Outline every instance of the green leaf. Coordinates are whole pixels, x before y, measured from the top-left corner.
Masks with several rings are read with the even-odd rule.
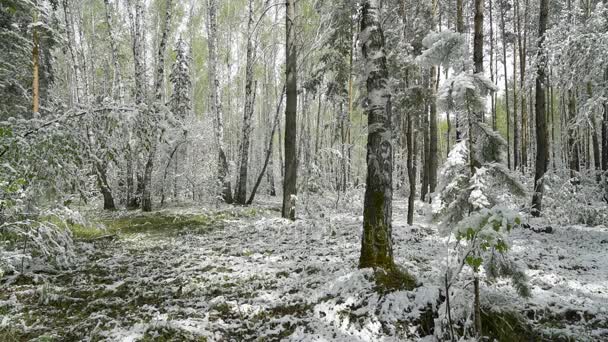
[[[481,257],[468,256],[465,260],[466,264],[473,268],[476,273],[479,269],[483,261]]]

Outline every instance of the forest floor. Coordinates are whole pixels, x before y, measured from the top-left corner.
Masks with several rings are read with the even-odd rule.
[[[413,290],[384,293],[377,291],[371,271],[357,269],[362,218],[356,214],[361,204],[343,204],[347,209],[340,211],[321,207],[309,208],[296,223],[281,219],[277,202],[270,201],[248,208],[222,206],[208,209],[174,208],[148,214],[120,212],[106,214],[100,219],[108,231],[76,234],[77,258],[74,268],[56,273],[48,272],[6,277],[0,285],[0,340],[65,341],[75,340],[106,341],[190,340],[209,341],[279,340],[304,341],[367,341],[418,340],[432,329],[432,316],[424,318],[430,306],[437,313],[441,295],[446,241],[433,226],[425,223],[409,226],[404,223],[405,201],[397,200],[394,209],[394,251],[396,262],[414,275],[422,286]],[[526,266],[532,289],[531,299],[519,299],[507,281],[482,286],[483,305],[505,323],[486,323],[488,330],[515,325],[513,314],[524,319],[526,332],[520,339],[593,341],[608,340],[608,227],[555,227],[550,235],[517,228],[512,235],[512,252],[515,258]],[[469,310],[470,303],[461,298],[466,307],[459,310]],[[458,298],[453,298],[453,308],[459,304]]]

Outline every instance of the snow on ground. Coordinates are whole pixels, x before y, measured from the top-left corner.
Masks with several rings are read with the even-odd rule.
[[[429,224],[418,224],[412,227],[404,224],[405,202],[395,201],[394,248],[396,261],[415,275],[423,286],[414,290],[380,294],[374,288],[371,271],[357,269],[362,217],[355,214],[357,207],[341,211],[319,207],[294,223],[279,218],[278,203],[269,203],[253,209],[223,207],[222,211],[231,210],[229,215],[221,215],[209,225],[160,230],[138,229],[121,234],[115,241],[82,242],[78,244],[79,262],[72,270],[45,275],[46,283],[23,277],[0,285],[0,332],[11,332],[20,339],[47,337],[51,340],[135,341],[140,340],[178,340],[239,341],[243,340],[338,341],[382,341],[417,340],[428,328],[418,320],[427,307],[434,307],[439,301],[446,240]],[[527,266],[533,290],[532,299],[518,299],[508,283],[500,282],[483,287],[484,304],[520,311],[539,327],[568,335],[578,340],[608,340],[608,228],[556,227],[553,234],[534,233],[530,230],[517,229],[513,235],[513,255]],[[210,209],[171,209],[162,215],[189,215],[215,212]]]

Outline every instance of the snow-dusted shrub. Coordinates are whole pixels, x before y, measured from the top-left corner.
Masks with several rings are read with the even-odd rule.
[[[70,266],[75,256],[73,246],[72,233],[69,228],[70,222],[83,222],[73,220],[80,217],[77,213],[67,210],[50,212],[38,219],[25,219],[17,221],[6,222],[0,226],[0,277],[17,272],[22,273],[33,267],[43,265],[52,266],[58,268],[65,268]]]
[[[604,225],[608,225],[608,213],[606,210],[606,202],[602,201],[604,188],[595,181],[595,175],[590,174],[586,176],[577,177],[575,181],[568,176],[553,173],[547,175],[545,183],[546,184],[544,205],[545,217],[548,221],[554,224],[582,224],[590,226]]]

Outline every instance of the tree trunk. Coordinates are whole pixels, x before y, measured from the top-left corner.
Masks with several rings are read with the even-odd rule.
[[[253,0],[249,0],[249,11],[248,28],[249,36],[247,41],[246,64],[245,97],[245,101],[242,132],[240,155],[240,162],[239,179],[235,196],[235,203],[245,205],[247,200],[246,195],[247,189],[248,167],[249,155],[250,135],[252,128],[252,118],[254,110],[255,87],[253,85],[253,73],[255,53],[253,43],[252,31],[254,23],[253,18]]]
[[[515,42],[513,45],[513,169],[517,170],[519,166],[520,157],[519,146],[519,132],[518,109],[517,78],[517,50]]]
[[[118,58],[118,50],[116,42],[112,28],[112,24],[110,12],[110,7],[109,0],[104,0],[105,14],[106,23],[108,27],[108,37],[111,50],[111,54],[113,66],[114,70],[112,82],[112,95],[114,100],[118,100],[122,102],[123,93],[122,88],[122,83],[120,70],[120,66]]]
[[[32,102],[33,113],[39,113],[39,103],[40,99],[39,90],[39,62],[40,58],[39,49],[39,36],[37,27],[33,25],[32,29],[33,33],[33,47],[32,52],[33,70],[32,93]],[[36,26],[38,19],[38,12],[34,16],[34,23]]]
[[[359,268],[377,267],[391,270],[394,266],[392,244],[392,171],[393,166],[391,106],[386,56],[384,46],[384,37],[379,20],[379,0],[367,0],[362,3],[361,29],[362,35],[365,39],[361,41],[362,54],[367,72],[366,82],[369,104],[367,109],[368,123],[367,162],[367,176],[364,203],[363,233]]]
[[[142,200],[142,211],[147,212],[152,211],[152,174],[160,137],[156,135],[159,128],[160,114],[162,103],[162,87],[164,79],[164,59],[168,36],[170,29],[170,25],[172,13],[172,0],[167,0],[164,21],[163,31],[159,45],[157,59],[157,66],[155,76],[155,102],[153,110],[148,114],[153,116],[151,122],[152,130],[150,139],[151,145],[145,167],[144,172]]]
[[[489,32],[490,36],[490,78],[493,84],[495,83],[495,71],[498,72],[494,68],[494,26],[493,19],[494,21],[493,14],[493,0],[489,0],[489,20],[490,28]],[[496,114],[496,100],[497,98],[496,93],[492,93],[491,98],[491,126],[494,131],[498,130],[497,129]]]
[[[97,181],[104,200],[104,210],[116,210],[115,204],[110,187],[108,183],[107,176],[106,167],[96,162],[95,164],[97,175]]]
[[[249,198],[246,204],[248,205],[252,204],[256,194],[258,188],[262,180],[267,167],[271,166],[273,147],[274,137],[274,133],[276,129],[279,124],[280,118],[279,116],[285,92],[285,87],[284,85],[277,107],[273,125],[271,131],[269,135],[268,146],[266,153],[265,160],[261,171],[257,178]],[[272,192],[274,191],[274,183],[271,183],[271,196],[275,196]],[[270,169],[269,173],[273,171]]]
[[[429,160],[429,185],[431,194],[435,192],[437,184],[438,164],[438,137],[436,96],[438,81],[438,74],[437,69],[431,67],[431,88],[430,117],[429,130],[430,128],[430,146],[428,162]]]
[[[576,137],[578,129],[575,127],[568,127],[568,136],[569,160],[569,165],[571,172],[571,178],[577,177],[576,175],[580,170],[579,145],[578,138]],[[570,125],[575,125],[576,115],[576,98],[575,94],[572,90],[568,90],[568,111],[569,115]]]
[[[457,0],[456,3],[457,18],[456,22],[457,32],[461,34],[465,33],[464,19],[464,15],[463,0]],[[461,125],[460,120],[460,115],[458,112],[454,112],[455,136],[456,144],[462,140],[462,132],[460,126]]]
[[[545,33],[547,28],[548,14],[549,8],[548,4],[549,0],[540,0],[540,7],[538,53],[539,60],[536,81],[535,111],[536,121],[536,137],[537,147],[535,171],[534,186],[534,192],[532,202],[532,215],[536,217],[540,216],[542,208],[542,202],[544,190],[544,177],[547,170],[549,158],[548,141],[548,133],[546,123],[545,93],[546,73],[546,57],[543,52],[544,47]]]
[[[214,117],[214,122],[215,138],[218,149],[218,183],[221,188],[220,195],[223,201],[227,203],[232,203],[231,183],[228,176],[229,172],[226,154],[224,148],[224,129],[220,90],[220,84],[217,72],[218,61],[217,50],[217,4],[216,0],[208,0],[208,19],[207,23],[208,33],[208,44],[209,58],[208,67],[210,87],[210,107]]]
[[[604,109],[603,118],[601,126],[602,134],[601,133],[602,145],[602,163],[601,168],[604,172],[608,171],[608,99],[604,104]],[[604,79],[608,84],[608,67],[605,71]],[[608,0],[604,1],[605,6],[608,6]]]
[[[507,44],[506,40],[505,17],[505,12],[506,10],[502,5],[500,10],[501,20],[501,31],[502,41],[503,63],[504,78],[505,94],[506,122],[507,132],[507,160],[508,168],[511,169],[511,157],[510,134],[510,127],[511,119],[509,103],[508,73],[507,66]]]
[[[297,118],[297,69],[296,32],[294,23],[295,19],[295,0],[286,0],[286,100],[285,123],[284,145],[285,161],[284,169],[283,192],[282,217],[295,220],[295,207],[297,184]]]

